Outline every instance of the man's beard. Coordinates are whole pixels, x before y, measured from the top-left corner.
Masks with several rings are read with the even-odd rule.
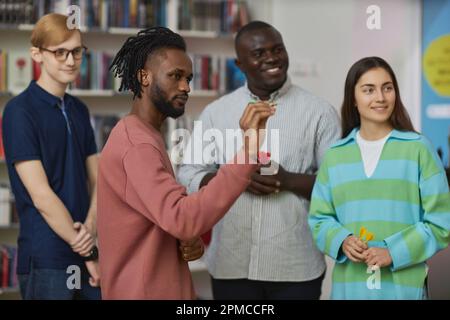
[[[151,100],[155,106],[163,115],[176,119],[184,114],[184,108],[178,108],[174,107],[172,101],[167,100],[167,96],[165,92],[160,88],[156,82],[153,82],[150,89],[151,91],[151,97],[150,95]]]

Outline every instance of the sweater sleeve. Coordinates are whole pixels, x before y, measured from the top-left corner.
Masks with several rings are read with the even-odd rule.
[[[393,271],[408,267],[425,261],[434,255],[438,251],[447,247],[450,240],[450,196],[447,178],[442,164],[432,148],[428,147],[420,150],[419,168],[420,168],[419,178],[420,200],[421,211],[423,212],[421,221],[389,237],[384,240],[390,252],[393,262],[391,268]]]
[[[247,187],[250,182],[249,178],[256,169],[258,165],[250,164],[238,164],[239,153],[232,163],[221,166],[216,176],[210,183],[198,192],[188,195],[185,188],[178,183],[164,163],[163,158],[158,149],[150,144],[138,144],[129,150],[123,160],[123,164],[127,177],[125,196],[127,203],[165,231],[180,240],[188,240],[201,235],[210,229],[221,218],[226,214],[234,202]]]
[[[347,258],[341,249],[342,243],[352,233],[341,225],[337,217],[333,201],[332,196],[328,172],[327,159],[327,154],[319,170],[313,190],[311,199],[310,212],[308,220],[314,239],[319,249],[324,253],[328,255],[339,263],[345,262]]]

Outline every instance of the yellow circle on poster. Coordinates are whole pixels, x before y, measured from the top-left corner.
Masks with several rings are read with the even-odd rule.
[[[423,66],[425,78],[430,86],[439,96],[450,97],[450,34],[439,37],[439,38],[430,43],[425,52],[423,60]]]

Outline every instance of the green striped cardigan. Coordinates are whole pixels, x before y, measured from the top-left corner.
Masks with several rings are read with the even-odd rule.
[[[427,273],[426,261],[438,251],[446,247],[450,240],[450,196],[448,184],[442,164],[432,146],[423,136],[416,133],[393,130],[384,147],[375,171],[370,178],[366,177],[359,147],[356,141],[357,127],[347,137],[336,142],[327,152],[319,171],[313,191],[308,221],[318,248],[336,261],[333,273],[331,299],[419,299],[423,297],[424,284]],[[364,226],[376,236],[368,243],[369,247],[387,247],[393,260],[392,266],[379,269],[377,273],[369,269],[365,263],[353,263],[343,254],[341,246],[345,238],[352,234],[358,237],[360,228]]]

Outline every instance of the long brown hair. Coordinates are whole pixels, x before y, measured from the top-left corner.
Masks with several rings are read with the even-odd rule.
[[[342,137],[346,137],[354,128],[360,126],[360,115],[356,107],[355,94],[355,87],[361,76],[368,71],[374,68],[382,68],[388,72],[392,80],[396,96],[393,112],[390,118],[391,125],[396,129],[402,131],[415,131],[409,116],[401,100],[397,81],[394,72],[388,63],[380,57],[366,57],[354,63],[348,72],[345,83],[344,93],[344,97],[341,109],[341,115]]]

